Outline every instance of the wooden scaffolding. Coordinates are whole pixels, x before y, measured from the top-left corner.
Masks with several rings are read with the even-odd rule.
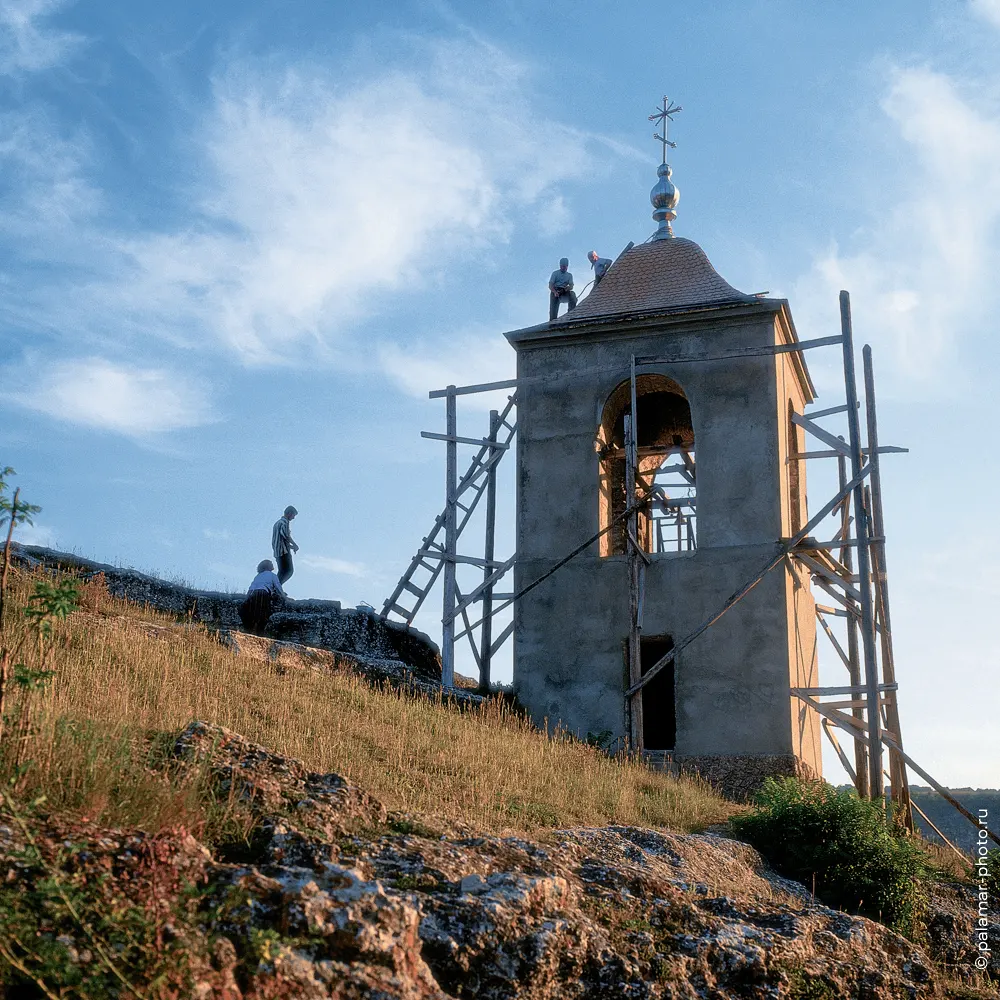
[[[496,586],[514,564],[515,557],[496,559],[496,466],[513,445],[516,433],[516,389],[531,380],[513,380],[434,390],[429,397],[446,399],[446,433],[421,432],[423,437],[446,442],[446,502],[382,610],[383,619],[394,613],[409,625],[439,578],[443,578],[442,684],[453,687],[455,642],[467,637],[480,677],[480,689],[489,690],[491,659],[513,631],[512,621],[495,637],[491,621],[624,521],[627,550],[629,666],[624,702],[630,753],[642,754],[642,689],[686,648],[744,598],[771,571],[792,561],[807,570],[813,583],[831,603],[816,603],[817,623],[846,672],[847,683],[789,690],[790,695],[818,714],[823,731],[861,796],[881,801],[888,792],[896,821],[914,829],[907,775],[908,766],[978,827],[978,821],[904,750],[897,698],[898,685],[893,652],[881,479],[881,456],[908,450],[879,443],[873,362],[870,345],[863,348],[864,421],[859,400],[849,294],[840,292],[841,334],[807,341],[707,355],[632,357],[628,366],[632,394],[625,415],[626,506],[610,523],[517,593],[497,593]],[[838,491],[793,536],[777,540],[773,556],[716,611],[643,673],[639,657],[644,601],[644,571],[650,557],[639,542],[639,516],[650,516],[655,505],[670,510],[652,475],[639,473],[636,374],[656,366],[712,362],[825,348],[841,348],[845,393],[844,404],[792,416],[793,423],[824,447],[788,453],[789,464],[825,459],[837,462]],[[491,411],[489,433],[484,439],[457,435],[457,399],[460,395],[514,389],[502,411]],[[486,505],[481,555],[460,553],[459,541],[484,496]],[[463,564],[482,571],[482,579],[463,594],[457,583],[457,568]],[[475,453],[463,477],[458,476],[458,445],[473,446]],[[835,417],[847,424],[840,433],[819,421]],[[695,502],[682,503],[675,516],[691,518]],[[850,754],[842,747],[836,729],[852,743]],[[478,618],[472,622],[469,611],[478,603]]]

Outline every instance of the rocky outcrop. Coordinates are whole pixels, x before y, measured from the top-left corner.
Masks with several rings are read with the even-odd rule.
[[[339,601],[290,600],[272,615],[266,632],[269,638],[315,648],[404,664],[413,675],[422,680],[441,682],[440,651],[428,636],[407,626],[382,619],[371,611],[342,608]],[[73,555],[35,546],[14,545],[14,560],[26,565],[71,571],[86,578],[102,575],[109,593],[113,596],[202,623],[214,630],[237,632],[242,628],[237,610],[245,595],[196,590],[131,570],[102,564]]]
[[[537,842],[515,837],[482,836],[449,823],[389,814],[380,803],[335,774],[320,774],[218,727],[195,722],[177,739],[175,756],[211,781],[216,799],[252,816],[254,824],[217,845],[213,857],[184,832],[164,836],[155,852],[140,834],[77,830],[71,861],[115,871],[129,851],[147,866],[156,855],[197,885],[197,892],[172,889],[187,910],[172,909],[170,937],[184,943],[191,983],[179,995],[203,997],[416,998],[709,998],[928,998],[940,993],[931,959],[920,947],[877,923],[820,906],[803,887],[775,876],[749,846],[711,834],[685,836],[631,827],[558,831]],[[52,842],[68,843],[66,829],[51,830]],[[87,944],[71,934],[68,946],[80,950]]]

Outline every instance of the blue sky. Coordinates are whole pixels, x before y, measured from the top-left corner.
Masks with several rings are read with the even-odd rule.
[[[200,587],[242,589],[268,548],[270,524],[287,502],[297,505],[301,556],[290,593],[381,605],[442,503],[443,446],[419,438],[420,429],[443,430],[443,403],[425,398],[429,388],[510,377],[514,358],[500,332],[545,319],[547,275],[564,254],[581,280],[591,246],[608,256],[653,232],[648,197],[659,155],[646,118],[664,92],[685,106],[672,130],[674,178],[682,192],[675,232],[700,242],[720,272],[738,288],[787,296],[803,338],[837,332],[837,290],[852,291],[858,342],[875,348],[883,441],[911,448],[885,468],[890,569],[904,733],[910,752],[951,785],[1000,785],[997,611],[1000,549],[995,532],[998,266],[1000,262],[1000,0],[811,4],[785,2],[634,4],[277,3],[0,0],[0,464],[14,465],[26,495],[45,509],[24,539],[184,579]],[[824,404],[839,402],[838,369],[817,354],[809,360]],[[479,435],[496,397],[463,401],[459,431]],[[512,510],[506,485],[502,543],[510,545]],[[821,474],[809,490],[815,507],[826,497]],[[437,633],[432,610],[419,623]]]

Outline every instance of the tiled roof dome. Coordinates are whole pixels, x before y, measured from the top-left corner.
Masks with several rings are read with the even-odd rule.
[[[606,274],[597,288],[573,310],[554,321],[556,325],[624,313],[666,311],[681,307],[720,303],[754,301],[754,296],[740,292],[718,274],[699,245],[689,239],[674,238],[657,240],[634,247],[621,257]]]

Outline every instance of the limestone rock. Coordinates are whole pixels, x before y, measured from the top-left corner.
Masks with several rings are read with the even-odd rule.
[[[390,662],[421,680],[441,683],[440,651],[427,635],[402,624],[385,620],[370,612],[342,608],[339,601],[290,600],[272,615],[267,630],[269,638],[324,650],[355,655],[364,659]],[[14,547],[15,559],[25,564],[68,570],[86,577],[102,574],[110,594],[161,611],[187,617],[221,632],[239,633],[241,626],[238,609],[245,595],[202,591],[156,578],[131,569],[123,569],[40,547],[19,544]]]
[[[540,843],[513,836],[480,836],[441,820],[440,832],[389,815],[383,805],[338,775],[312,772],[303,763],[274,753],[224,729],[197,721],[176,740],[176,766],[189,766],[213,787],[219,802],[237,802],[257,823],[240,856],[220,846],[213,856],[182,830],[150,839],[139,833],[54,827],[42,839],[48,864],[69,865],[154,915],[166,949],[183,947],[188,986],[177,980],[178,994],[225,1000],[276,998],[380,998],[386,1000],[637,998],[684,1000],[843,998],[929,1000],[940,992],[933,958],[950,963],[968,960],[964,902],[953,894],[932,906],[928,952],[880,924],[821,906],[802,886],[774,875],[751,847],[715,834],[682,835],[622,826],[552,832]],[[26,884],[47,874],[19,859],[17,826],[0,815],[0,873]],[[87,943],[75,935],[69,944],[80,963]]]

